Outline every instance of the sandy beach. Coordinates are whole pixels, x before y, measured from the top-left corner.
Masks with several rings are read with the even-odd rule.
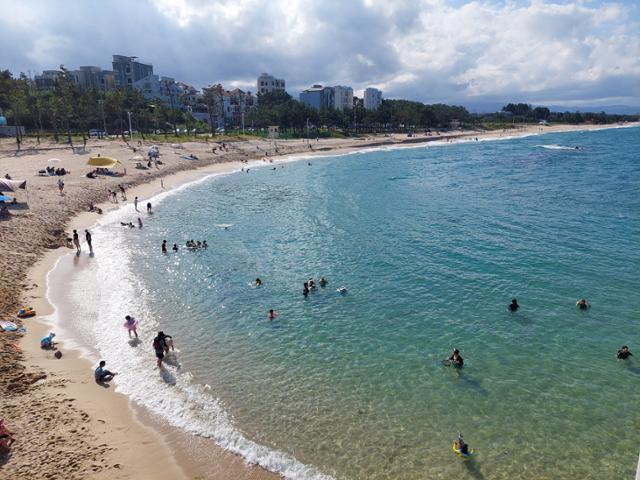
[[[604,128],[594,125],[541,127],[537,125],[505,131],[481,132],[469,131],[430,136],[365,136],[353,139],[323,139],[310,142],[311,148],[302,140],[275,141],[258,140],[227,143],[224,151],[212,152],[213,142],[187,142],[180,144],[159,144],[162,166],[146,169],[136,168],[136,155],[145,155],[152,143],[135,141],[129,144],[119,140],[96,140],[88,142],[86,151],[74,152],[67,146],[30,142],[16,156],[12,139],[0,140],[0,175],[27,181],[27,190],[16,191],[17,205],[9,205],[10,216],[0,219],[0,246],[3,252],[0,294],[0,320],[9,320],[26,328],[26,332],[0,332],[0,390],[3,400],[5,425],[15,434],[16,441],[10,454],[0,457],[0,476],[13,479],[154,478],[231,478],[264,479],[278,477],[215,446],[210,440],[195,438],[162,425],[147,412],[131,404],[125,396],[115,392],[115,384],[105,389],[95,383],[92,373],[94,366],[61,338],[58,347],[62,354],[60,359],[54,358],[54,351],[39,349],[39,340],[50,328],[46,317],[54,311],[47,301],[47,276],[61,255],[71,251],[63,245],[73,229],[78,229],[80,236],[100,218],[99,214],[87,211],[90,203],[98,205],[104,212],[132,202],[137,195],[142,209],[148,198],[160,192],[214,173],[223,173],[246,167],[245,162],[276,162],[287,156],[335,154],[375,147],[413,145],[431,141],[470,141],[544,133]],[[87,159],[98,154],[115,158],[122,163],[116,170],[124,175],[87,178]],[[62,177],[37,175],[46,166],[63,167],[70,173]],[[17,310],[25,306],[33,306],[39,315],[29,319],[16,319]],[[118,204],[108,201],[108,190],[117,190],[119,184],[126,189],[126,201],[118,194]],[[60,177],[64,182],[64,191],[59,194],[57,182]],[[198,159],[186,159],[191,154]]]

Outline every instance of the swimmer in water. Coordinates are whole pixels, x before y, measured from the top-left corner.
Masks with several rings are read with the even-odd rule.
[[[262,282],[260,278],[256,278],[255,282],[254,283],[255,286],[257,287],[262,285]]]
[[[314,289],[316,288],[315,281],[313,278],[314,277],[310,277],[307,283],[310,289]]]
[[[325,287],[328,283],[328,281],[323,277],[322,276],[319,282],[320,287]]]
[[[469,450],[468,445],[464,441],[461,433],[458,433],[458,436],[454,443],[456,451],[458,452],[462,455],[469,455]]]
[[[629,350],[628,346],[627,345],[623,345],[618,351],[616,355],[617,359],[627,359],[631,356],[633,356],[633,355]]]
[[[577,301],[576,304],[577,307],[582,310],[586,310],[586,309],[590,308],[590,304],[584,298]]]
[[[306,297],[309,293],[310,292],[308,283],[306,282],[304,282],[303,287],[303,295]]]
[[[448,359],[451,363],[454,366],[459,368],[463,367],[464,363],[464,361],[460,354],[458,349],[454,349],[452,353]]]
[[[272,309],[270,309],[268,314],[268,318],[271,322],[277,315],[278,317],[278,312],[276,312]]]
[[[337,291],[338,292],[342,294],[346,294],[347,292],[347,288],[344,286],[342,286],[338,288]]]
[[[178,252],[178,247],[176,243],[174,243],[172,249],[174,252]]]
[[[515,312],[519,309],[519,305],[518,304],[517,299],[513,298],[510,305],[508,307],[511,312]]]

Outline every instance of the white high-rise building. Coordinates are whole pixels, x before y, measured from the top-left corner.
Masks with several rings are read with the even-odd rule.
[[[333,92],[333,103],[331,107],[341,111],[345,109],[353,109],[353,90],[351,87],[343,86],[332,86]]]
[[[257,80],[257,85],[256,94],[263,94],[271,92],[278,90],[285,91],[285,80],[276,78],[268,73],[262,73]]]
[[[368,110],[375,110],[379,108],[382,102],[382,91],[375,88],[370,87],[365,89],[363,102],[364,104],[364,108]]]

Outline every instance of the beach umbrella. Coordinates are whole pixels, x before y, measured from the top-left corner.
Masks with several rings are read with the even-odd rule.
[[[56,158],[51,158],[47,160],[48,162],[52,163],[56,163],[61,161],[60,159]]]
[[[87,164],[91,166],[106,168],[112,168],[116,166],[119,162],[118,160],[108,157],[92,157],[88,160]]]

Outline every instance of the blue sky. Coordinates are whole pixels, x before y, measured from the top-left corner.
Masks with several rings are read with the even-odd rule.
[[[227,86],[255,90],[255,77],[263,71],[285,78],[292,95],[314,83],[351,85],[356,93],[369,85],[383,89],[385,97],[473,105],[491,105],[513,100],[539,104],[575,106],[621,105],[640,106],[640,2],[515,0],[511,1],[375,0],[325,0],[321,1],[265,0],[84,0],[2,0],[0,7],[0,68],[34,73],[64,64],[68,69],[90,64],[110,69],[111,54],[134,55],[153,65],[156,72],[200,87],[219,82]]]

